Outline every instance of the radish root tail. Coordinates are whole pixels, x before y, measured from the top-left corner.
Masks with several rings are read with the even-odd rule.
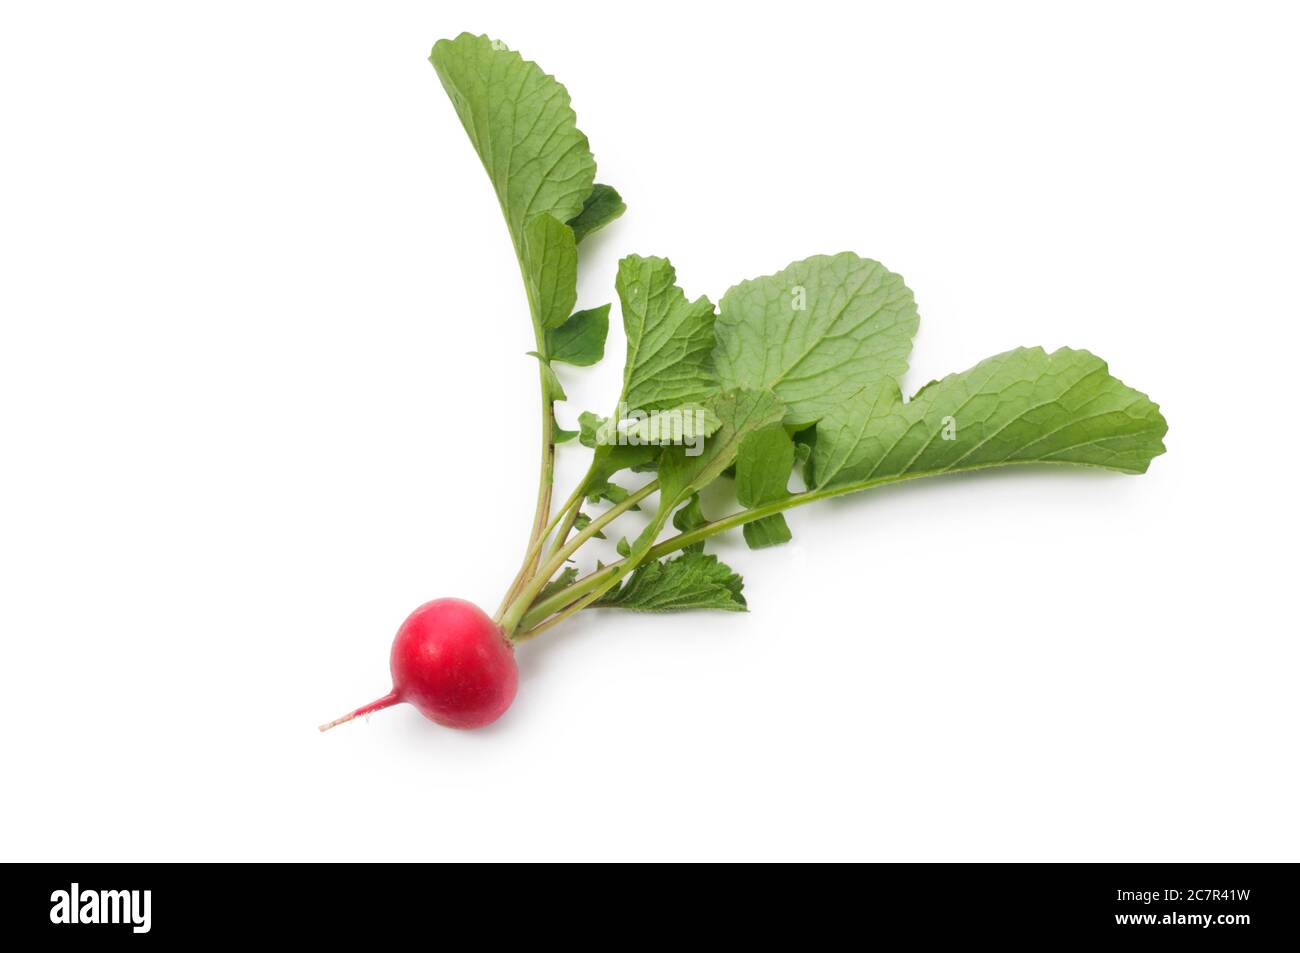
[[[388,694],[341,717],[319,726],[319,731],[323,732],[361,716],[367,715],[391,706],[401,701],[395,690]]]

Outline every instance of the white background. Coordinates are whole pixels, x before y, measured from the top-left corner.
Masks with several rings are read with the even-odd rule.
[[[796,5],[547,3],[7,5],[0,17],[0,440],[0,855],[5,859],[726,858],[1300,860],[1295,573],[1300,211],[1295,12],[1282,4],[812,4]],[[912,484],[794,512],[792,546],[753,553],[733,539],[715,549],[745,575],[752,613],[653,617],[591,612],[519,649],[520,696],[492,729],[457,734],[401,707],[320,736],[315,725],[388,690],[388,642],[405,614],[427,598],[454,594],[494,608],[521,555],[535,488],[536,372],[522,289],[491,188],[426,60],[432,41],[467,29],[499,36],[567,84],[605,180],[624,193],[627,216],[585,246],[580,305],[609,301],[619,255],[670,255],[689,295],[709,294],[807,255],[853,249],[905,275],[923,314],[906,390],[1016,345],[1086,346],[1162,405],[1172,430],[1148,476],[1026,470]],[[624,339],[613,331],[607,367],[565,374],[564,422],[612,404]],[[565,494],[582,456],[566,448],[561,467]]]

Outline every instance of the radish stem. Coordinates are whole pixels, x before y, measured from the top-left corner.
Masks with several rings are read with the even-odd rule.
[[[566,538],[580,509],[584,485],[580,485],[562,506],[542,532],[532,543],[524,558],[523,563],[502,600],[493,618],[499,623],[504,612],[519,592],[523,585],[531,579],[531,568],[545,544],[562,519],[569,516],[560,539]],[[559,548],[558,542],[552,554]]]
[[[500,623],[507,638],[512,638],[522,616],[548,581],[583,544],[620,515],[633,507],[652,493],[658,490],[659,485],[657,479],[643,487],[593,520],[568,543],[548,559],[546,563],[523,588],[520,594],[500,617]]]

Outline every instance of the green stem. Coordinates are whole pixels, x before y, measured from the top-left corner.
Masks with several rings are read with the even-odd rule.
[[[603,567],[529,607],[519,618],[518,627],[523,633],[516,638],[530,638],[551,625],[550,617],[565,618],[587,606],[629,571],[644,560],[657,559],[730,529],[806,504],[872,488],[933,475],[947,471],[922,471],[809,490],[751,509],[738,512],[670,538],[652,547],[646,552]],[[986,469],[982,466],[965,469]]]
[[[562,519],[568,516],[575,517],[580,508],[583,487],[581,484],[566,501],[543,530],[531,544],[518,571],[498,608],[494,618],[499,624],[502,614],[518,594],[523,585],[531,578],[530,573],[535,565],[545,543]],[[566,537],[572,525],[572,518],[570,518],[562,535]]]
[[[815,501],[921,476],[926,474],[909,474],[858,483],[807,491],[761,506],[739,512],[672,537],[652,547],[645,555],[646,560],[657,559],[730,529]],[[628,566],[626,558],[589,574],[532,606],[520,617],[519,627],[524,631],[520,638],[531,637],[541,631],[541,624],[556,612],[563,612],[564,618],[595,600],[581,600],[597,589],[596,598],[634,566]],[[572,608],[580,600],[582,605]]]
[[[539,546],[550,517],[550,506],[554,474],[554,446],[552,429],[553,419],[553,403],[544,366],[539,369],[541,394],[542,424],[542,447],[537,496],[533,523],[526,546],[524,559],[503,600],[504,606],[531,572],[535,551]]]
[[[515,642],[527,640],[556,625],[585,608],[602,595],[619,580],[613,579],[609,584],[579,600],[572,603],[562,610],[514,637]]]
[[[540,548],[551,524],[550,510],[553,490],[555,449],[554,436],[554,399],[548,377],[546,335],[539,314],[539,302],[530,283],[519,236],[511,229],[511,236],[528,304],[538,358],[542,421],[542,444],[537,497],[534,518],[522,563],[503,600],[503,607],[529,578],[535,568]],[[503,204],[502,211],[509,223],[510,217]]]
[[[596,580],[590,585],[590,591],[551,617],[515,636],[515,642],[531,638],[592,604],[651,556],[654,547],[643,544],[644,548],[634,547],[627,557],[609,567],[609,571],[591,574],[588,578]],[[646,531],[653,538],[662,528],[669,515],[662,507]],[[573,599],[572,586],[564,591]]]
[[[507,638],[511,638],[518,626],[521,618],[541,590],[570,557],[585,543],[620,515],[635,506],[658,489],[657,479],[637,491],[596,518],[570,541],[555,552],[527,583],[500,618],[500,624]]]
[[[534,631],[536,626],[553,614],[564,609],[610,579],[615,567],[621,563],[614,563],[577,580],[570,586],[536,603],[521,618],[519,627],[529,632]]]
[[[548,554],[548,558],[558,552],[566,543],[581,510],[581,503],[594,470],[594,464],[579,483],[570,501],[577,502],[564,514],[565,518],[558,532]]]
[[[530,571],[535,564],[536,552],[550,519],[550,506],[554,483],[554,468],[555,446],[553,436],[554,406],[545,367],[540,368],[541,379],[542,407],[542,458],[539,477],[538,495],[533,527],[523,566],[524,573]]]

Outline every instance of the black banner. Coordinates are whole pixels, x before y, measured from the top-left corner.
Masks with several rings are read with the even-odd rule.
[[[6,935],[37,941],[80,941],[89,946],[149,944],[177,940],[275,939],[311,940],[378,939],[403,931],[441,926],[428,943],[444,943],[446,932],[488,922],[545,928],[552,940],[570,930],[589,936],[594,919],[609,925],[611,914],[639,940],[660,931],[680,943],[686,917],[706,924],[705,933],[796,926],[815,935],[832,926],[866,939],[904,934],[915,938],[1067,940],[1212,944],[1226,947],[1296,945],[1297,911],[1294,865],[929,864],[843,865],[810,878],[806,871],[764,870],[760,885],[748,885],[748,871],[719,873],[630,871],[601,875],[602,888],[592,888],[581,869],[515,872],[430,865],[134,864],[7,864],[0,910]]]

